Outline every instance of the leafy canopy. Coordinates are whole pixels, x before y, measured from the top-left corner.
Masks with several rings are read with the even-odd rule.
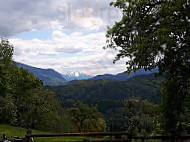
[[[183,131],[187,125],[183,126],[187,117],[189,116],[187,109],[188,108],[185,102],[190,94],[190,45],[190,4],[189,0],[116,0],[118,1],[110,3],[115,7],[119,8],[123,11],[123,16],[120,22],[116,22],[112,28],[108,28],[107,35],[107,48],[111,48],[119,50],[119,52],[114,61],[127,57],[126,65],[128,74],[133,70],[135,71],[141,68],[148,70],[158,67],[160,76],[164,74],[165,79],[162,85],[162,102],[160,110],[161,114],[159,124],[167,133],[173,134],[178,131]]]
[[[188,0],[118,0],[115,2],[110,3],[115,7],[120,8],[123,12],[123,16],[121,22],[116,22],[114,26],[108,29],[107,34],[107,48],[112,48],[120,50],[115,59],[115,61],[125,57],[128,57],[126,64],[129,72],[132,70],[137,70],[141,68],[149,69],[150,70],[158,66],[160,73],[166,72],[170,69],[174,69],[177,65],[181,69],[186,70],[186,75],[189,70],[190,65],[189,61],[190,53],[190,47],[189,49],[190,41],[190,4]]]
[[[10,62],[12,60],[13,52],[13,46],[11,45],[10,44],[8,40],[3,38],[2,37],[0,44],[0,60],[1,62],[6,61]]]

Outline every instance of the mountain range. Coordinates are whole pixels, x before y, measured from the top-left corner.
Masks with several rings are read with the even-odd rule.
[[[156,68],[151,71],[146,71],[143,69],[141,69],[135,72],[132,71],[129,75],[124,73],[120,73],[115,75],[110,74],[98,75],[90,79],[97,80],[104,80],[104,79],[108,80],[112,79],[113,80],[125,81],[127,79],[140,75],[146,75],[154,73],[157,73],[158,72],[158,68]]]
[[[141,69],[135,72],[131,72],[129,75],[124,73],[114,74],[116,75],[110,74],[98,75],[93,77],[80,72],[67,72],[66,74],[62,74],[52,69],[43,69],[34,67],[24,64],[16,62],[16,64],[19,68],[20,67],[27,69],[31,72],[37,77],[43,81],[44,85],[55,86],[64,85],[72,83],[78,80],[113,80],[124,81],[130,78],[140,75],[146,75],[158,72],[158,70],[157,68],[151,71],[146,71],[143,69]]]
[[[61,74],[56,71],[52,69],[43,69],[34,67],[20,63],[16,62],[16,65],[19,67],[23,67],[21,68],[29,69],[27,70],[33,73],[33,74],[41,80],[42,80],[44,85],[48,85],[52,86],[63,85],[67,80],[64,78],[63,78]]]

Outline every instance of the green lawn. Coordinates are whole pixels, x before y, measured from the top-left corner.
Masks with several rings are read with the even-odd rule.
[[[2,137],[2,134],[6,134],[6,136],[10,139],[12,139],[11,135],[12,136],[25,137],[26,133],[26,129],[18,127],[8,126],[10,125],[4,125],[0,124],[0,134]],[[87,137],[53,137],[55,138],[51,137],[53,138],[35,138],[35,141],[38,142],[52,142],[56,141],[54,142],[59,141],[82,141],[84,139],[94,140],[96,139],[97,141],[97,138]],[[48,132],[46,132],[36,130],[32,130],[32,133],[35,134],[40,134],[38,133],[43,134]]]

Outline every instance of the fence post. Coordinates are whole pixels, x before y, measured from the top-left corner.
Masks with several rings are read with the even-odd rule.
[[[112,137],[112,133],[110,136],[110,140],[114,139]]]
[[[32,134],[32,130],[28,129],[27,128],[27,133],[26,131],[27,135],[31,135]],[[31,142],[31,137],[26,137],[27,142]]]
[[[132,142],[132,130],[128,136],[129,142]]]

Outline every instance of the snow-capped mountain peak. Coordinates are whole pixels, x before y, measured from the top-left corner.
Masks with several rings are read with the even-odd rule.
[[[88,79],[92,77],[92,76],[85,74],[77,71],[75,72],[67,72],[66,74],[62,74],[62,75],[65,79],[69,81],[74,80]]]

